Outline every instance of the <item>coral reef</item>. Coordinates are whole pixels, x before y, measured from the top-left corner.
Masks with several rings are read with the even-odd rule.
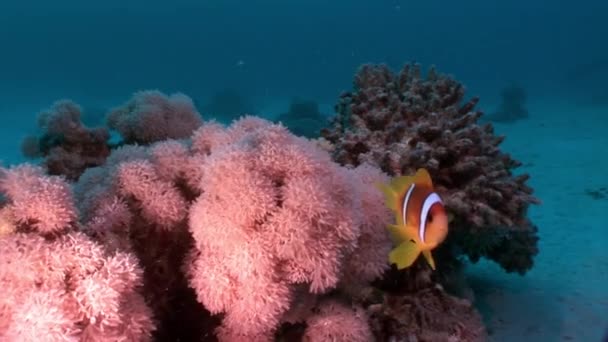
[[[486,118],[487,120],[504,123],[511,123],[523,119],[528,118],[529,114],[526,108],[526,92],[522,87],[516,84],[513,84],[504,88],[501,93],[501,102],[497,110]]]
[[[319,341],[343,341],[362,342],[373,341],[374,338],[372,330],[369,324],[369,318],[366,312],[362,307],[356,306],[350,306],[333,299],[326,300],[316,308],[317,313],[308,318],[306,321],[307,326],[302,340],[306,342]]]
[[[274,333],[293,300],[293,292],[305,283],[310,294],[322,294],[338,287],[342,274],[361,274],[360,280],[377,277],[386,269],[386,256],[391,245],[384,227],[387,222],[386,210],[380,206],[363,206],[361,200],[382,202],[372,182],[383,180],[382,173],[364,166],[356,169],[343,168],[331,161],[330,156],[311,142],[292,135],[284,126],[272,125],[262,119],[244,118],[234,123],[226,133],[233,142],[213,147],[202,168],[201,186],[205,189],[190,208],[190,229],[196,242],[196,252],[190,272],[191,284],[197,292],[199,300],[213,313],[226,313],[219,333],[223,340],[264,340]],[[346,262],[353,256],[360,253],[366,255],[365,263]],[[361,233],[371,229],[375,239]],[[370,223],[366,215],[377,219]]]
[[[487,335],[481,317],[467,300],[457,298],[446,293],[439,285],[403,295],[384,294],[382,302],[375,304],[371,304],[367,309],[375,335],[377,341],[465,341],[470,342],[487,340]]]
[[[151,312],[139,291],[141,284],[141,270],[135,257],[128,253],[110,250],[78,231],[75,226],[77,214],[69,184],[59,177],[45,175],[41,168],[28,165],[1,170],[0,190],[7,200],[2,206],[5,225],[12,226],[0,238],[0,284],[4,292],[0,299],[0,340],[12,341],[123,340],[147,340],[154,328]]]
[[[195,169],[196,157],[186,156],[187,146],[175,140],[168,140],[147,146],[124,145],[114,150],[103,166],[87,170],[75,186],[75,192],[82,218],[81,230],[110,248],[129,252],[136,256],[143,268],[143,293],[150,305],[158,322],[154,336],[158,340],[177,339],[190,340],[203,336],[205,330],[213,330],[207,326],[216,322],[201,305],[196,303],[195,294],[189,287],[186,277],[180,271],[187,253],[192,247],[192,238],[188,231],[187,218],[189,205],[198,190],[188,184],[184,178],[195,180],[200,177]]]
[[[119,133],[123,141],[117,146],[102,142],[109,151],[98,163],[55,171],[27,164],[0,171],[0,282],[7,293],[0,301],[0,339],[30,341],[45,332],[49,339],[226,341],[429,340],[479,341],[486,337],[480,318],[467,300],[453,298],[434,282],[443,274],[460,271],[459,253],[496,260],[507,269],[522,271],[529,267],[536,241],[532,226],[525,217],[526,207],[535,200],[521,178],[513,177],[510,170],[518,164],[496,148],[501,139],[474,123],[480,114],[471,111],[474,103],[457,106],[463,93],[460,84],[436,73],[428,80],[420,80],[415,67],[396,77],[383,67],[367,67],[357,76],[357,92],[343,98],[333,129],[325,131],[326,140],[312,140],[292,134],[285,126],[247,115],[226,126],[213,121],[203,121],[189,97],[179,93],[169,96],[158,91],[141,91],[108,115],[107,125]],[[386,263],[391,244],[385,226],[392,217],[375,185],[393,175],[411,172],[420,166],[429,169],[455,218],[452,239],[439,253],[441,273],[434,276],[422,262],[400,273]],[[68,126],[82,131],[74,104],[67,102],[52,109]],[[24,312],[31,309],[42,319],[34,320]]]
[[[41,168],[23,166],[4,174],[5,184],[1,189],[5,197],[0,213],[3,241],[18,249],[17,235],[35,229],[53,239],[78,234],[108,255],[125,255],[135,262],[131,271],[134,283],[124,291],[135,291],[147,310],[149,322],[140,338],[196,340],[201,339],[229,341],[272,340],[284,331],[281,325],[305,324],[304,334],[314,341],[324,337],[371,336],[363,310],[349,311],[352,300],[331,301],[331,292],[353,292],[379,277],[387,269],[386,256],[391,246],[385,227],[390,216],[373,183],[387,179],[379,169],[364,165],[354,169],[339,166],[315,142],[293,135],[284,127],[256,117],[245,117],[226,127],[212,121],[200,125],[188,137],[185,130],[176,136],[143,123],[159,119],[164,127],[187,127],[193,116],[177,114],[176,105],[167,104],[168,96],[157,92],[140,92],[126,105],[111,113],[109,123],[120,130],[125,142],[115,146],[103,164],[86,169],[75,182],[67,183],[60,177],[46,175]],[[328,326],[325,322],[349,318],[359,331],[340,325]],[[20,328],[9,321],[7,330]],[[31,294],[33,290],[24,289],[23,295]],[[180,103],[189,103],[188,99],[180,97]]]
[[[107,117],[107,123],[110,128],[119,132],[125,143],[131,144],[136,143],[147,144],[168,139],[179,139],[189,137],[195,129],[202,125],[202,119],[195,107],[192,100],[186,95],[179,93],[167,95],[155,90],[137,92],[127,103],[110,111]]]
[[[280,114],[274,121],[276,122],[280,122],[286,126],[296,135],[311,138],[316,138],[320,136],[321,129],[325,127],[327,119],[319,110],[319,106],[316,102],[299,99],[296,98],[291,101],[288,112]]]
[[[514,170],[521,164],[498,148],[504,137],[494,135],[492,126],[476,124],[483,113],[474,109],[478,98],[464,102],[464,87],[452,78],[438,73],[433,67],[424,78],[418,65],[408,64],[398,73],[394,73],[383,65],[366,65],[360,68],[355,78],[353,92],[343,94],[337,107],[337,114],[331,126],[323,131],[324,143],[331,151],[335,160],[342,164],[355,166],[365,163],[378,166],[390,175],[412,174],[417,168],[426,168],[430,172],[437,190],[444,200],[447,209],[454,215],[447,242],[441,248],[450,249],[449,260],[438,264],[453,262],[459,254],[464,253],[474,260],[482,256],[498,262],[505,270],[523,273],[532,267],[534,257],[537,253],[537,230],[527,217],[528,206],[539,201],[531,195],[532,189],[526,185],[528,174],[515,175]]]
[[[43,164],[50,175],[63,175],[71,180],[76,180],[88,168],[103,164],[110,151],[108,144],[110,136],[106,127],[88,128],[81,122],[82,110],[80,106],[69,100],[61,100],[53,104],[50,109],[40,112],[38,118],[38,125],[42,132],[41,136],[30,136],[25,138],[22,144],[22,153],[28,158],[43,158]]]

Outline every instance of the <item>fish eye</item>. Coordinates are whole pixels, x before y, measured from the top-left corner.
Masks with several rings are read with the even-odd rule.
[[[432,223],[433,219],[433,215],[431,214],[430,213],[427,217],[427,223]]]

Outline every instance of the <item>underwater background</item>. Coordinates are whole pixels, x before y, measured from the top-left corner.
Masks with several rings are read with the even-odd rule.
[[[409,62],[419,62],[425,71],[433,64],[440,72],[449,74],[466,87],[465,98],[480,97],[477,107],[486,114],[480,120],[492,123],[497,134],[507,136],[500,148],[524,164],[516,172],[530,174],[529,184],[542,204],[530,206],[528,215],[538,228],[539,241],[533,267],[523,275],[506,272],[495,263],[484,259],[468,264],[465,272],[472,292],[466,295],[482,315],[490,341],[602,341],[608,330],[608,119],[608,45],[608,2],[599,0],[559,1],[524,0],[400,1],[321,1],[149,0],[88,2],[69,0],[47,1],[1,1],[0,5],[0,114],[4,122],[0,127],[2,167],[29,160],[22,153],[22,139],[37,132],[37,114],[65,97],[83,106],[82,120],[89,126],[102,125],[109,110],[126,102],[138,90],[157,89],[168,94],[180,92],[190,96],[204,120],[214,118],[226,124],[246,113],[284,122],[293,132],[313,138],[335,113],[340,96],[353,88],[353,77],[363,63],[384,64],[396,72]],[[277,119],[298,105],[303,112],[314,112],[317,122]]]

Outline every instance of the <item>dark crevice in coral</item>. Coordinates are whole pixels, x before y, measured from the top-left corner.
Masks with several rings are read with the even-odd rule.
[[[155,341],[216,341],[213,331],[219,323],[219,319],[211,315],[197,300],[194,290],[189,287],[187,278],[181,270],[186,256],[193,245],[193,239],[185,227],[181,230],[171,232],[145,226],[131,231],[130,238],[134,250],[144,271],[144,278],[143,293],[157,320],[157,328],[153,335]]]

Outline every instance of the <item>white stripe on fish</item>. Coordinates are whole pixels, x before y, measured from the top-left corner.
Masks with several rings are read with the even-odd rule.
[[[431,208],[434,204],[438,203],[442,204],[443,203],[438,194],[433,192],[428,195],[424,201],[421,211],[420,215],[419,230],[419,235],[421,242],[425,242],[424,235],[425,237],[426,224],[429,212]]]
[[[407,212],[408,204],[415,187],[415,184],[412,184],[409,188],[404,198],[402,206],[403,208],[403,213],[402,211],[403,219],[403,223],[407,228]]]

